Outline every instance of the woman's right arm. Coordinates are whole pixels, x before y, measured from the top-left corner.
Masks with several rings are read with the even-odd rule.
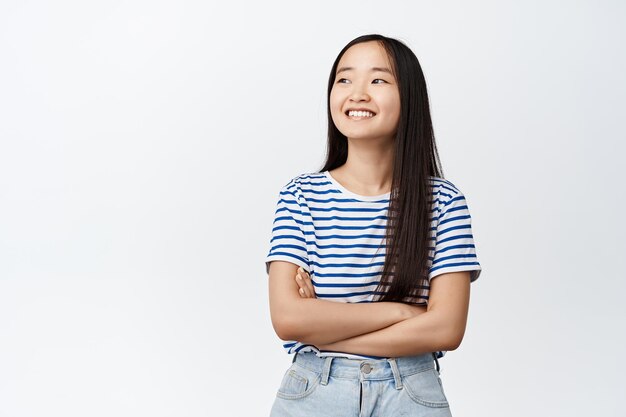
[[[407,319],[426,310],[426,307],[411,306],[407,304],[394,302],[352,303],[335,302],[314,298],[302,298],[298,292],[299,288],[295,280],[298,266],[290,262],[278,261],[270,262],[269,280],[270,313],[273,327],[279,337],[283,340],[295,340],[303,343],[318,344],[328,344],[381,329]]]

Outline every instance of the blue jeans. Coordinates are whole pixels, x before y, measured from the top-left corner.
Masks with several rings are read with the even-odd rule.
[[[450,408],[439,375],[439,364],[434,355],[430,353],[416,356],[381,359],[351,359],[339,357],[317,357],[314,352],[295,353],[292,363],[285,373],[279,387],[269,417],[369,417],[424,416],[451,417]]]

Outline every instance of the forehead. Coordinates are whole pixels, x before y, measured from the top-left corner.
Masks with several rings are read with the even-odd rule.
[[[356,70],[367,70],[372,67],[386,67],[392,70],[390,60],[383,46],[378,41],[369,41],[353,45],[343,54],[338,64],[338,69],[342,67],[352,67]]]

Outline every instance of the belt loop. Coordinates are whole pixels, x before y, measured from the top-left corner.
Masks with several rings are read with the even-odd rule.
[[[390,364],[394,377],[396,389],[399,390],[403,388],[403,386],[401,376],[395,358],[387,358],[387,360]]]
[[[438,361],[437,356],[435,352],[432,353],[432,354],[434,358],[436,365],[436,369],[438,373],[439,375],[440,373],[440,366]]]
[[[323,368],[321,379],[321,381],[320,381],[322,385],[327,385],[328,383],[330,372],[331,363],[333,359],[333,356],[327,356],[324,363]]]

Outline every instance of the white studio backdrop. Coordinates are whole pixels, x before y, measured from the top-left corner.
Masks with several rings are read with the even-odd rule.
[[[264,265],[278,191],[292,176],[321,169],[325,151],[327,78],[334,58],[349,40],[369,32],[403,39],[417,54],[427,78],[434,126],[445,175],[467,194],[482,276],[472,287],[469,322],[462,346],[441,360],[442,378],[454,416],[621,416],[624,334],[624,171],[625,29],[626,6],[618,1],[438,2],[250,2],[152,1],[33,1],[0,1],[0,417],[63,416],[267,416],[282,376],[291,361],[271,327]]]

